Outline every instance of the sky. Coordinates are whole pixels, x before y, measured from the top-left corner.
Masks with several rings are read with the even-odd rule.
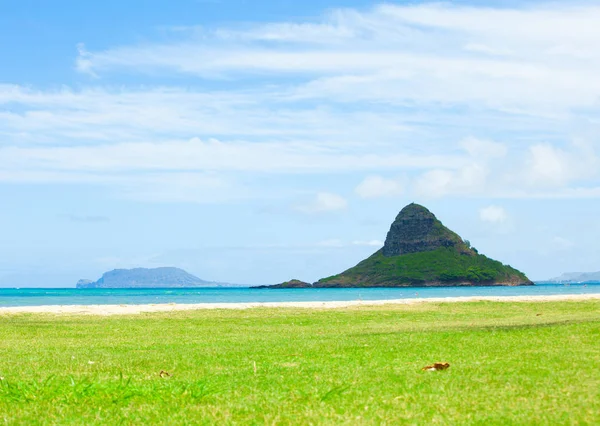
[[[420,202],[481,252],[520,269],[537,281],[568,271],[600,271],[600,25],[600,2],[480,1],[430,2],[419,1],[269,0],[146,0],[87,2],[68,0],[3,0],[0,11],[0,287],[73,287],[79,278],[94,279],[114,268],[177,266],[207,280],[246,284],[271,284],[294,278],[312,281],[341,272],[379,249],[395,216],[407,203]]]

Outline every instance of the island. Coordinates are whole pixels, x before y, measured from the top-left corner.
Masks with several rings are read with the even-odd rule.
[[[287,288],[291,289],[304,288],[312,288],[313,286],[312,284],[296,279],[291,280],[280,284],[272,285],[264,285],[252,287],[250,288],[255,289],[276,289]]]
[[[600,283],[600,272],[569,272],[567,273],[563,273],[561,276],[547,280],[547,282],[554,283],[563,283],[567,284],[572,283]]]
[[[382,248],[355,266],[339,274],[322,279],[312,284],[313,288],[389,287],[480,286],[510,286],[533,285],[524,273],[514,268],[480,254],[470,243],[445,226],[424,206],[412,203],[401,210],[392,224]],[[294,288],[283,283],[273,288]]]
[[[172,267],[162,267],[151,269],[142,268],[128,269],[117,269],[104,273],[100,279],[96,281],[86,280],[79,280],[76,287],[80,289],[117,288],[174,288],[205,287],[222,286],[223,284],[203,280],[181,269]]]

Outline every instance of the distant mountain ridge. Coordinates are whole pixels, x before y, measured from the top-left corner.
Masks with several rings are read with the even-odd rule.
[[[564,273],[560,276],[555,278],[549,279],[548,282],[567,283],[575,283],[596,282],[600,282],[600,272],[567,272],[569,273]]]
[[[173,267],[161,267],[152,269],[143,268],[125,269],[117,269],[104,273],[100,279],[96,281],[86,280],[79,280],[76,287],[81,289],[100,288],[175,288],[223,286],[227,284],[205,281],[181,269]]]

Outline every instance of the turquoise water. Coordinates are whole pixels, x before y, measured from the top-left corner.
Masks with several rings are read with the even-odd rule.
[[[580,294],[600,293],[600,283],[563,285],[559,284],[539,284],[535,286],[515,287],[462,287],[440,288],[384,288],[362,289],[281,289],[276,290],[239,288],[152,289],[31,289],[0,289],[0,307],[21,306],[59,305],[137,304],[152,304],[175,303],[182,304],[205,303],[287,302],[302,301],[337,301],[360,300],[380,300],[406,298],[425,298],[475,296],[506,296],[539,295]]]

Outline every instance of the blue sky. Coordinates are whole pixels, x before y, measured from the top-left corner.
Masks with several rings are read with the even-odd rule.
[[[568,271],[600,271],[599,137],[600,7],[593,2],[464,2],[268,1],[216,0],[75,2],[22,0],[0,3],[0,286],[73,286],[79,278],[97,279],[105,270],[124,267],[180,266],[204,279],[249,284],[276,283],[293,277],[310,281],[342,271],[378,249],[396,213],[409,202],[421,202],[482,252],[525,271],[533,279],[544,279]]]

